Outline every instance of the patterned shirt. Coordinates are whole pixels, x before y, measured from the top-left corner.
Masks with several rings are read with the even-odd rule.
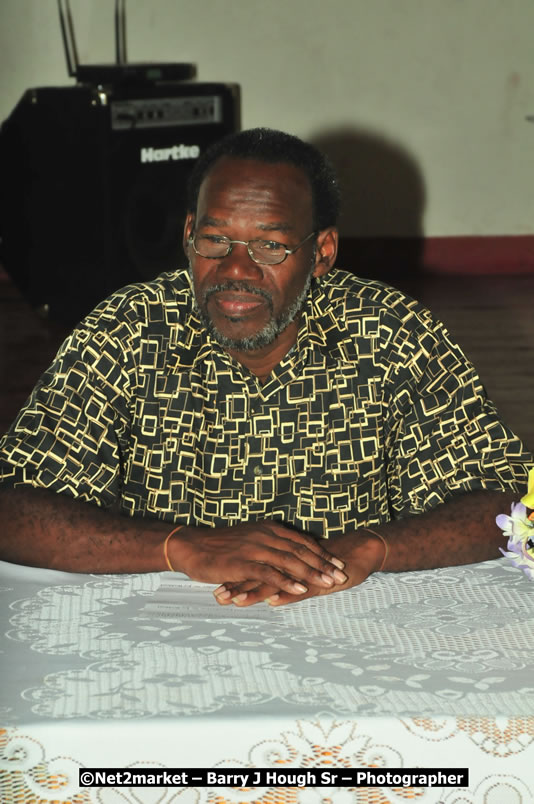
[[[296,343],[263,384],[210,338],[196,314],[188,271],[166,273],[150,283],[127,286],[101,304],[70,334],[0,445],[0,475],[5,482],[43,487],[106,507],[117,506],[125,515],[152,517],[172,522],[215,527],[270,518],[322,537],[424,511],[458,493],[481,488],[523,490],[532,457],[499,418],[470,362],[426,308],[392,287],[335,269],[314,283],[300,323]]]

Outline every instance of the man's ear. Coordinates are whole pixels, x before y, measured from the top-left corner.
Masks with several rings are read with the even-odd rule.
[[[320,231],[317,237],[316,244],[316,258],[315,267],[313,273],[313,277],[318,277],[327,273],[334,265],[337,256],[339,235],[336,227],[329,227]]]
[[[194,223],[195,219],[194,213],[188,212],[186,217],[184,226],[183,241],[183,247],[187,256],[188,250],[188,241],[190,237],[194,227]]]

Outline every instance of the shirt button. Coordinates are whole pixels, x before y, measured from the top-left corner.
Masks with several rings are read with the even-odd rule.
[[[262,473],[262,468],[259,466],[255,466],[253,470],[253,473],[256,475],[261,475]]]

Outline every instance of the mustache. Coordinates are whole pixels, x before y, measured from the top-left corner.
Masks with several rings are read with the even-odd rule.
[[[265,299],[270,306],[272,306],[272,295],[266,291],[256,287],[245,281],[227,280],[227,281],[213,285],[206,289],[203,294],[203,302],[206,303],[213,294],[224,291],[230,291],[243,292],[258,295]]]

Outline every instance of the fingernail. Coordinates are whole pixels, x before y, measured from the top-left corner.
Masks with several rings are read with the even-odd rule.
[[[347,581],[347,575],[339,570],[335,570],[332,574],[334,579],[339,583],[341,584]]]
[[[213,593],[217,600],[219,601],[223,600],[227,600],[231,596],[231,592],[229,590],[225,590],[218,593]]]
[[[331,563],[335,565],[337,567],[342,570],[345,566],[345,562],[335,557],[334,557],[330,559]]]
[[[233,598],[232,597],[232,602],[237,604],[243,602],[247,597],[247,593],[245,593],[247,592],[241,593]]]
[[[334,579],[330,575],[322,574],[321,577],[324,583],[328,586],[332,586],[334,583]]]
[[[307,587],[299,583],[294,583],[293,585],[293,589],[298,592],[300,593],[304,593],[308,591]],[[270,598],[273,599],[274,595]]]
[[[227,592],[229,595],[229,593],[225,586],[221,585],[220,587],[216,588],[213,592],[214,596],[219,597],[224,596]]]
[[[268,603],[270,605],[276,604],[277,603],[279,599],[279,595],[278,594],[274,594],[268,598],[266,598],[264,602]]]

